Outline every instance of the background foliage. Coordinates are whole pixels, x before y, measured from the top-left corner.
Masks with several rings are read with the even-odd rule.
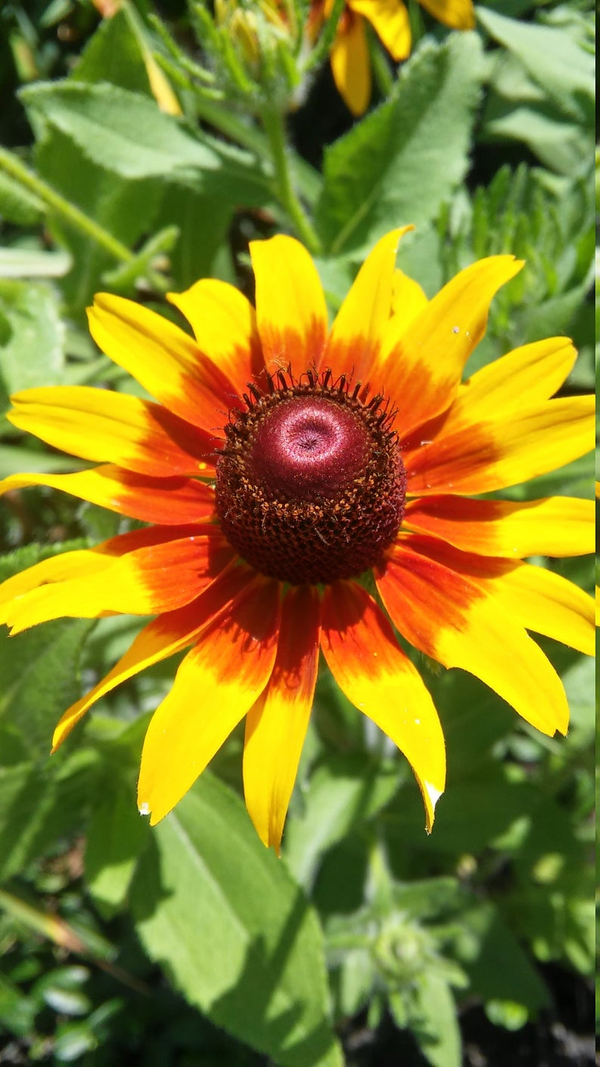
[[[283,1067],[388,1064],[591,1064],[589,986],[593,957],[592,821],[593,677],[590,662],[546,640],[543,646],[565,680],[574,722],[566,740],[547,739],[526,727],[496,696],[467,674],[429,670],[427,677],[448,738],[449,784],[432,837],[424,836],[418,792],[404,758],[351,707],[323,672],[279,861],[258,842],[240,799],[240,734],[234,736],[175,812],[152,832],[135,810],[134,793],[141,742],[151,711],[169,688],[174,662],[159,665],[105,698],[58,754],[48,761],[49,738],[60,713],[115,662],[139,627],[139,620],[109,617],[96,623],[63,620],[0,643],[0,1063],[279,1064]],[[593,120],[592,5],[588,0],[491,2],[477,9],[477,31],[451,34],[413,4],[414,55],[396,73],[371,37],[377,81],[372,111],[353,124],[328,74],[289,43],[264,44],[264,67],[247,62],[230,29],[215,30],[208,6],[125,0],[104,20],[89,0],[21,0],[0,10],[0,228],[0,413],[13,390],[41,384],[94,384],[125,391],[138,387],[97,352],[86,331],[84,308],[98,288],[133,296],[170,315],[163,295],[208,274],[250,289],[247,241],[283,229],[311,242],[333,313],[367,251],[383,232],[411,221],[418,229],[403,240],[398,263],[432,294],[461,267],[491,252],[515,252],[528,266],[494,301],[488,334],[472,357],[471,371],[520,343],[563,332],[573,336],[582,353],[565,391],[592,389]],[[94,543],[126,528],[126,520],[48,490],[13,493],[0,509],[0,579],[66,548]],[[66,469],[68,459],[17,433],[0,414],[0,470],[4,473]],[[518,499],[554,494],[592,495],[593,467],[586,459],[511,492]],[[591,563],[585,559],[546,563],[591,589]],[[289,104],[289,137],[278,160],[274,111]],[[307,4],[287,4],[302,16]]]

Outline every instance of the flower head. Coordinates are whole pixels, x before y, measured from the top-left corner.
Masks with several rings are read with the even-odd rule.
[[[168,299],[188,319],[196,339],[154,312],[120,297],[100,293],[89,313],[91,333],[107,356],[131,373],[157,402],[82,386],[32,389],[16,395],[10,420],[53,446],[103,465],[65,475],[20,474],[4,479],[0,491],[32,485],[49,485],[149,524],[88,549],[45,560],[0,586],[0,619],[17,631],[59,616],[97,617],[114,611],[154,616],[111,672],[64,714],[54,734],[56,748],[96,699],[149,665],[188,647],[170,692],[153,714],[144,742],[138,793],[139,808],[157,822],[179,801],[236,726],[246,716],[243,773],[247,807],[262,840],[278,849],[313,700],[320,648],[337,683],[352,703],[387,733],[410,761],[423,795],[428,829],[445,782],[444,738],[429,692],[394,630],[408,643],[447,667],[458,666],[478,676],[543,733],[566,732],[569,711],[561,681],[528,629],[591,653],[594,614],[591,599],[559,575],[522,561],[532,554],[559,556],[592,551],[592,502],[560,497],[517,503],[481,496],[565,464],[590,449],[593,434],[591,398],[551,399],[572,367],[576,351],[562,336],[521,347],[461,382],[464,365],[485,331],[489,305],[496,291],[522,268],[510,255],[487,258],[465,269],[428,302],[419,287],[394,267],[400,229],[382,238],[365,261],[330,330],[318,273],[303,246],[284,235],[250,245],[256,281],[256,309],[231,285],[207,278]],[[362,584],[365,572],[374,578],[383,609]]]
[[[371,95],[371,73],[365,20],[370,23],[385,47],[395,61],[406,59],[411,53],[411,32],[408,12],[403,0],[346,0],[330,54],[331,69],[337,89],[353,115],[360,116],[366,111]],[[475,28],[475,20],[472,0],[418,0],[438,20],[453,29],[466,30]],[[309,28],[312,36],[317,35],[324,21],[332,12],[335,0],[312,0]]]

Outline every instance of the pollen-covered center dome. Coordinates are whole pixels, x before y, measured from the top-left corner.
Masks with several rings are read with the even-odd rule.
[[[242,557],[264,574],[295,584],[318,584],[354,576],[374,565],[397,534],[403,516],[406,480],[397,438],[391,426],[393,418],[379,397],[360,400],[360,385],[351,392],[344,377],[332,386],[328,372],[320,376],[310,371],[300,381],[280,373],[263,393],[253,386],[244,411],[233,410],[225,430],[226,442],[217,463],[216,505],[224,534]]]

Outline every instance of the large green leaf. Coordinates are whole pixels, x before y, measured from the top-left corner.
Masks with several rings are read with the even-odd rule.
[[[76,143],[95,166],[107,169],[125,179],[138,180],[157,177],[182,183],[245,203],[263,203],[267,183],[260,166],[250,154],[198,134],[192,136],[180,121],[160,111],[156,103],[145,96],[107,83],[89,84],[64,81],[57,83],[38,83],[21,91],[21,97],[35,124],[41,120],[58,129]]]
[[[281,862],[261,844],[238,797],[221,782],[206,772],[175,811],[154,830],[156,848],[143,853],[131,890],[132,909],[140,936],[150,957],[162,963],[176,986],[216,1024],[286,1067],[313,1067],[340,1064],[339,1050],[330,1028],[322,937],[316,916]]]
[[[387,230],[403,224],[424,222],[436,216],[442,203],[448,199],[467,172],[472,124],[483,75],[481,44],[476,34],[463,33],[450,38],[442,46],[429,43],[421,47],[404,69],[391,99],[357,125],[325,152],[323,193],[317,209],[318,225],[327,250],[334,254],[368,247]]]

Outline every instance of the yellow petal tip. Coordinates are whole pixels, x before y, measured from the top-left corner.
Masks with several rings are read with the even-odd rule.
[[[426,809],[426,830],[428,834],[431,833],[434,821],[435,808],[439,799],[444,791],[439,789],[431,783],[423,781],[423,792]]]

